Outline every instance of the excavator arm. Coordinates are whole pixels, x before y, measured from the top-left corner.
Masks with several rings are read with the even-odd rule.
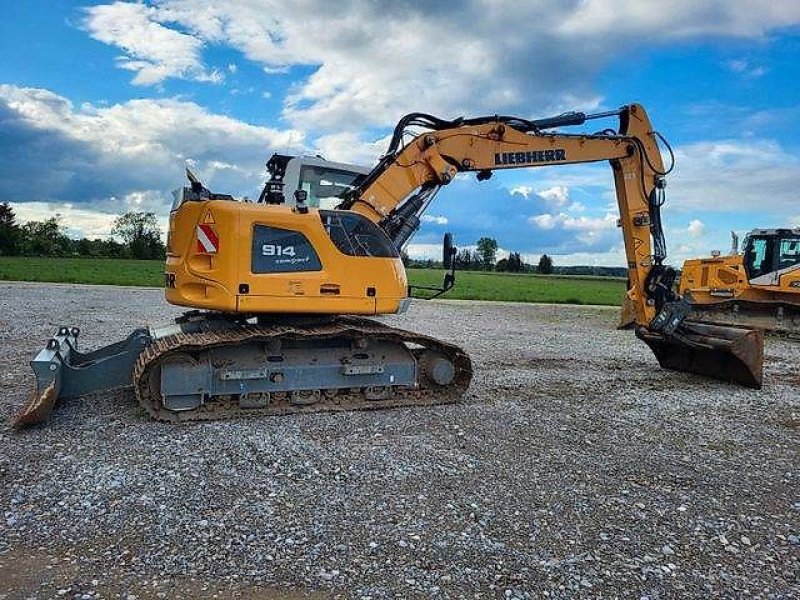
[[[658,145],[659,136],[641,105],[631,104],[614,111],[590,115],[571,113],[536,121],[501,116],[446,121],[415,112],[398,122],[387,153],[338,208],[356,211],[379,225],[400,249],[419,227],[420,219],[438,189],[452,182],[458,173],[475,171],[480,180],[489,178],[494,170],[527,168],[608,161],[612,167],[632,293],[638,336],[650,346],[663,367],[706,375],[759,388],[762,380],[763,342],[760,332],[686,322],[690,306],[674,289],[676,272],[665,264],[666,248],[659,211],[664,202],[667,174]],[[618,130],[603,130],[594,134],[571,134],[547,129],[582,124],[591,119],[619,116]],[[412,126],[428,129],[403,146],[403,140]]]

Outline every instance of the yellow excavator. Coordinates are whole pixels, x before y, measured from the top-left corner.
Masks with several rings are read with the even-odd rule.
[[[170,216],[165,275],[166,301],[193,309],[167,327],[137,329],[127,339],[84,355],[77,350],[78,329],[63,326],[32,363],[38,387],[14,423],[17,427],[45,420],[59,397],[77,396],[103,388],[131,385],[139,402],[156,420],[181,421],[326,410],[348,410],[454,402],[466,392],[472,375],[471,359],[460,347],[427,336],[387,326],[366,317],[405,311],[415,290],[408,283],[399,252],[419,226],[421,217],[437,191],[461,173],[475,172],[478,180],[486,180],[497,170],[608,161],[613,173],[631,284],[637,293],[635,334],[651,348],[662,367],[760,388],[762,380],[763,340],[759,331],[687,322],[689,304],[674,291],[675,270],[663,263],[666,251],[660,216],[667,176],[657,144],[664,139],[654,130],[643,107],[632,103],[617,110],[590,115],[574,112],[537,120],[500,116],[447,120],[420,113],[407,114],[396,126],[387,153],[369,173],[354,179],[335,210],[312,206],[313,186],[301,185],[286,199],[286,166],[292,158],[275,154],[267,164],[271,176],[256,204],[209,192],[196,177],[178,196]],[[619,119],[618,129],[605,129],[593,134],[564,132],[560,129],[611,116]],[[448,234],[442,246],[447,273],[437,295],[454,286],[455,250]],[[313,185],[319,187],[332,183],[319,175]]]
[[[737,235],[732,231],[732,250],[727,256],[715,251],[710,257],[685,260],[677,289],[691,304],[690,319],[710,323],[738,325],[786,334],[800,335],[800,229],[754,229],[748,233],[740,251]],[[624,329],[635,326],[633,293],[629,291],[624,298],[618,328]]]
[[[714,255],[710,257],[687,260],[683,266],[679,289],[680,293],[691,299],[692,318],[706,322],[744,325],[783,333],[800,334],[800,229],[755,229],[747,233],[741,251],[734,233],[732,252],[726,256]]]

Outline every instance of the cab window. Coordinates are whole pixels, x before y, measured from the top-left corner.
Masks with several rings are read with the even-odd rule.
[[[363,175],[354,172],[311,165],[302,165],[300,172],[299,188],[306,191],[308,195],[307,202],[308,206],[329,209],[333,208],[340,203],[345,193],[353,189],[356,183]]]
[[[337,249],[344,254],[354,256],[379,257],[386,257],[395,258],[399,257],[398,251],[384,232],[368,219],[359,214],[340,211],[332,211],[320,210],[319,214],[325,229]]]
[[[753,238],[749,249],[746,254],[745,259],[750,278],[754,278],[773,271],[772,248],[767,238]]]
[[[791,238],[785,238],[780,240],[779,260],[779,269],[784,269],[792,267],[800,263],[800,237],[793,237]]]

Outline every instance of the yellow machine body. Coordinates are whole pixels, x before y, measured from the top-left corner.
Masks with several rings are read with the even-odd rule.
[[[774,283],[757,284],[749,281],[745,270],[742,255],[733,255],[724,257],[691,259],[684,262],[680,284],[680,294],[691,293],[693,302],[699,304],[711,304],[734,299],[753,302],[791,302],[800,306],[800,269],[796,269],[778,277]]]
[[[694,315],[703,321],[744,325],[770,330],[800,334],[800,229],[756,229],[748,234],[741,255],[735,247],[733,254],[686,260],[683,266],[679,292],[691,298]]]
[[[267,205],[225,200],[185,201],[171,213],[165,274],[166,298],[172,304],[227,313],[340,314],[374,315],[399,312],[404,308],[407,295],[407,278],[401,258],[383,232],[365,218],[347,211],[322,211],[312,208],[304,213],[285,205]],[[323,219],[340,217],[351,221],[358,218],[359,240],[364,244],[366,235],[373,251],[375,247],[386,248],[385,256],[348,255],[336,245]]]

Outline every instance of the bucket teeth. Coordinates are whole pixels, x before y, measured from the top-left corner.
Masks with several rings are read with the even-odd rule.
[[[56,401],[57,393],[55,386],[55,381],[53,381],[40,393],[38,389],[33,391],[29,396],[29,401],[13,419],[11,423],[12,427],[17,430],[46,421],[52,411]]]

